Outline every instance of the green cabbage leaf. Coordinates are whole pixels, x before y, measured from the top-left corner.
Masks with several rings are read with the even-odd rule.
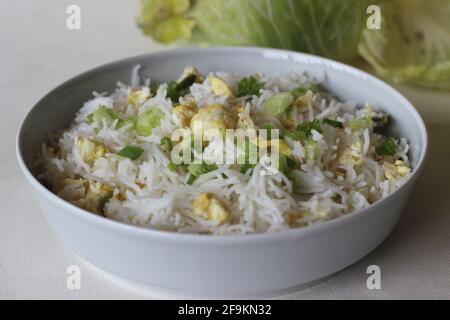
[[[161,43],[170,43],[179,41],[207,46],[214,45],[255,46],[281,48],[310,53],[347,62],[354,62],[360,55],[372,66],[378,75],[396,82],[405,82],[430,88],[450,90],[450,0],[140,0],[140,7],[137,22],[142,31]],[[369,29],[368,20],[372,14],[368,7],[377,4],[381,10],[381,29]]]
[[[450,89],[450,0],[390,0],[382,3],[382,22],[380,30],[364,30],[359,48],[359,52],[375,69],[380,76],[391,79],[395,82],[405,82],[425,87],[439,89]]]
[[[179,40],[185,40],[202,45],[217,45],[258,46],[282,48],[312,53],[340,60],[348,61],[354,59],[357,55],[357,48],[362,30],[365,26],[366,10],[370,0],[210,0],[141,0],[140,11],[138,18],[138,24],[144,32],[160,42],[167,43]]]

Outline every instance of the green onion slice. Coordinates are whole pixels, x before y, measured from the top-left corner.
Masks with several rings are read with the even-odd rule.
[[[385,142],[376,148],[376,153],[381,156],[394,156],[397,150],[397,145],[394,139],[392,138],[388,138]]]
[[[172,151],[173,148],[173,144],[171,140],[168,136],[164,136],[166,137],[161,138],[160,144],[162,149],[165,151]]]
[[[291,93],[287,92],[281,92],[283,93],[278,93],[272,96],[265,101],[263,105],[263,111],[266,115],[271,116],[275,116],[280,114],[286,110],[292,103],[294,99],[293,95]]]
[[[323,118],[323,123],[333,127],[336,128],[343,128],[343,123],[339,121],[331,119],[325,118],[324,120]]]
[[[144,150],[140,147],[138,146],[128,145],[130,146],[126,146],[116,153],[120,156],[128,158],[132,160],[135,160],[139,158],[142,154]]]
[[[144,136],[150,136],[154,128],[159,126],[163,117],[164,117],[164,113],[160,109],[156,107],[151,107],[143,113],[139,115],[136,121],[136,131],[139,135]]]

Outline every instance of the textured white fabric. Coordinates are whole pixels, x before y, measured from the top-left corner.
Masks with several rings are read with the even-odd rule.
[[[138,1],[86,0],[68,1],[64,0],[22,1],[0,1],[0,112],[0,289],[0,298],[121,299],[148,299],[161,297],[116,280],[79,259],[59,242],[46,224],[29,187],[19,171],[15,157],[15,135],[21,119],[34,103],[51,89],[65,80],[92,67],[121,58],[157,50],[163,48],[143,36],[135,26],[134,18]],[[428,92],[401,86],[401,91],[413,101],[426,120],[430,135],[430,151],[427,164],[411,199],[398,226],[390,237],[377,249],[361,261],[328,280],[306,290],[278,298],[284,299],[343,298],[450,298],[450,94]],[[66,30],[66,6],[76,3],[81,7],[81,31]],[[70,290],[66,288],[67,267],[74,264],[80,266],[82,274],[81,290]],[[381,267],[381,290],[368,290],[366,268],[373,264]]]

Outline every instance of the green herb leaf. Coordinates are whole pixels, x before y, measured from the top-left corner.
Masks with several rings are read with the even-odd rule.
[[[253,76],[249,76],[241,79],[238,84],[238,92],[237,96],[239,97],[246,96],[250,96],[254,95],[259,96],[260,94],[260,90],[264,88],[264,83],[260,82]]]
[[[135,160],[139,158],[142,154],[144,150],[140,147],[138,146],[128,145],[130,146],[126,146],[118,152],[116,153],[120,156],[128,158],[132,160]]]

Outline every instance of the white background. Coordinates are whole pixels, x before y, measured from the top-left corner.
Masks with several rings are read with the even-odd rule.
[[[82,261],[61,244],[46,224],[30,188],[19,171],[15,157],[15,137],[20,121],[37,100],[60,83],[79,73],[101,64],[125,57],[164,49],[141,34],[134,24],[138,0],[72,0],[46,0],[42,1],[20,0],[11,1],[1,0],[0,5],[0,224],[0,298],[117,299],[144,299],[159,298],[158,294],[146,292],[117,280]],[[430,92],[403,86],[399,90],[415,104],[426,121],[430,137],[430,148],[427,164],[400,222],[390,237],[370,255],[329,280],[306,290],[281,297],[288,298],[450,298],[450,94]],[[78,4],[82,11],[82,28],[79,32],[66,30],[66,9],[69,4]],[[366,267],[372,264],[380,265],[382,274],[382,289],[369,291],[366,287]],[[66,268],[73,264],[79,265],[82,273],[82,287],[79,291],[66,289]]]

